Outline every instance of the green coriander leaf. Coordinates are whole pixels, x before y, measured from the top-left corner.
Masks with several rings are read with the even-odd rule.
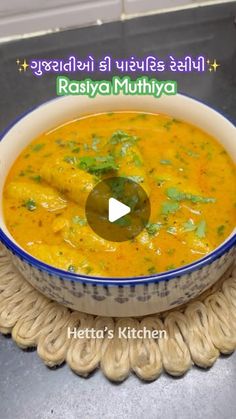
[[[195,231],[197,227],[192,219],[189,219],[188,221],[183,224],[184,231],[188,232],[191,231]]]
[[[34,211],[36,208],[36,202],[32,199],[30,199],[28,200],[23,203],[23,206],[27,208],[30,211]]]
[[[118,179],[116,178],[111,178],[109,181],[109,185],[112,195],[116,197],[118,199],[122,199],[120,198],[124,197],[125,187],[126,181],[125,177],[121,178]]]
[[[167,271],[176,269],[176,266],[173,264],[169,264],[171,265],[167,265],[166,268]]]
[[[179,204],[178,202],[164,202],[162,205],[161,213],[165,215],[172,213],[174,213],[179,210],[180,205]]]
[[[98,145],[100,142],[100,138],[98,137],[94,134],[92,136],[92,146],[91,148],[95,151],[99,150],[98,149]]]
[[[78,162],[78,160],[76,156],[65,156],[64,159],[64,161],[70,164],[77,164]]]
[[[166,190],[166,195],[171,199],[176,201],[180,201],[185,199],[185,194],[181,192],[176,188],[175,187],[171,187]]]
[[[82,218],[81,217],[76,215],[76,216],[73,217],[72,220],[73,223],[78,225],[83,226],[87,224],[87,223],[86,219]]]
[[[41,150],[44,146],[46,144],[37,144],[33,146],[32,149],[33,152],[37,152]]]
[[[202,238],[205,237],[206,233],[206,222],[207,221],[203,220],[199,222],[197,226],[196,233],[196,234],[198,238]]]
[[[167,254],[170,256],[171,256],[175,253],[175,249],[173,248],[171,248],[167,250]]]
[[[191,150],[188,150],[187,153],[190,157],[197,158],[199,157],[199,154],[198,153]]]
[[[225,225],[221,225],[217,228],[217,232],[219,236],[222,236],[224,234],[225,230]]]
[[[85,272],[87,275],[93,271],[91,270],[93,270],[91,266],[88,266],[85,268]]]
[[[124,143],[123,143],[120,149],[120,153],[119,153],[121,157],[123,157],[127,154],[127,150],[131,147],[131,144],[128,142]]]
[[[162,226],[162,224],[160,223],[148,223],[146,227],[146,229],[147,233],[151,236],[155,236],[158,231],[159,231]]]
[[[141,159],[140,156],[139,156],[135,153],[133,153],[133,161],[136,167],[141,167],[143,164]]]
[[[155,267],[153,266],[152,266],[148,268],[148,272],[151,274],[155,274],[157,271]]]
[[[74,153],[79,153],[80,151],[80,147],[75,147],[77,148],[73,148],[72,151]]]
[[[114,145],[116,144],[128,142],[131,144],[135,144],[138,140],[138,137],[136,136],[131,135],[121,130],[116,130],[112,135],[109,141],[111,145],[112,144]]]
[[[171,121],[168,121],[163,124],[163,128],[165,128],[168,132],[170,130],[173,123],[173,120],[169,120]]]
[[[216,198],[197,196],[199,195],[194,195],[190,193],[186,193],[179,190],[175,187],[171,187],[166,190],[166,195],[171,199],[177,201],[183,201],[185,200],[190,201],[194,203],[212,203],[216,202]]]
[[[102,156],[93,157],[91,156],[85,156],[80,158],[79,160],[78,167],[83,170],[87,171],[90,173],[100,173],[118,169],[118,167],[115,161],[113,156],[110,155],[102,157]]]
[[[36,175],[31,177],[29,177],[37,183],[40,183],[42,179],[40,175]]]
[[[144,113],[140,113],[134,118],[137,119],[143,119],[143,120],[148,118],[148,115]]]
[[[71,141],[73,140],[66,142],[66,146],[71,150],[73,151],[77,146],[78,148],[78,144],[80,144],[76,141]]]
[[[175,235],[177,232],[177,228],[173,226],[169,226],[171,227],[168,227],[166,231],[170,234],[171,234]]]
[[[55,142],[58,146],[63,147],[65,147],[65,144],[63,140],[61,139],[56,139]]]

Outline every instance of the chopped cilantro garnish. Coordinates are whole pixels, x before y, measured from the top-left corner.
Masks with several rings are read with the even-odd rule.
[[[188,150],[187,153],[190,157],[197,158],[199,157],[199,154],[191,150]]]
[[[71,140],[72,141],[63,141],[62,139],[58,139],[54,141],[57,143],[55,144],[57,144],[61,147],[66,147],[70,149],[73,153],[78,153],[80,151],[79,142]]]
[[[73,223],[78,225],[83,226],[87,224],[87,223],[86,219],[82,218],[81,217],[76,215],[76,216],[73,217],[72,220]]]
[[[136,167],[139,167],[143,165],[141,164],[143,164],[141,159],[140,156],[139,156],[135,153],[133,153],[133,161]]]
[[[67,270],[70,272],[74,273],[75,271],[76,273],[76,267],[73,265],[69,265]]]
[[[120,149],[120,153],[119,153],[121,157],[125,156],[127,154],[127,150],[131,147],[131,144],[128,142],[124,142],[126,143],[123,143]]]
[[[170,130],[173,123],[173,120],[169,120],[171,121],[167,121],[163,124],[163,128],[165,128],[168,132]]]
[[[174,119],[173,117],[172,122],[178,124],[182,123],[183,122],[175,118]]]
[[[31,179],[38,183],[40,183],[42,179],[40,175],[34,175],[36,176],[32,176]]]
[[[177,228],[173,226],[169,226],[171,227],[168,227],[166,231],[170,234],[171,234],[175,235],[177,232]]]
[[[151,274],[155,274],[157,271],[155,267],[153,266],[152,266],[148,268],[148,272]]]
[[[140,113],[134,118],[137,119],[147,119],[148,117],[148,115],[144,113]]]
[[[188,232],[189,231],[194,231],[196,228],[196,226],[193,220],[191,219],[188,220],[188,221],[183,224],[184,231]]]
[[[23,206],[27,208],[30,211],[34,211],[36,208],[36,202],[32,199],[30,199],[28,200],[23,203]]]
[[[63,140],[59,138],[60,139],[57,139],[56,138],[55,143],[61,147],[65,147],[65,144]]]
[[[126,181],[125,177],[123,178],[113,178],[109,179],[109,186],[112,193],[117,199],[122,199],[120,198],[124,197],[125,187]]]
[[[161,223],[148,223],[146,227],[146,229],[147,233],[151,236],[155,236],[156,234],[160,229],[162,225]]]
[[[167,202],[167,201],[162,204],[162,206],[161,213],[165,215],[172,213],[174,213],[178,210],[180,206],[178,202]]]
[[[66,144],[70,149],[71,150],[73,151],[77,146],[78,148],[78,144],[80,144],[76,141],[71,140],[71,141],[66,142]]]
[[[177,188],[173,187],[166,189],[166,195],[171,199],[177,201],[183,201],[185,200],[190,201],[194,203],[212,203],[216,202],[216,199],[214,198],[208,197],[204,197],[196,195],[190,193],[186,193],[178,190]]]
[[[175,253],[175,249],[173,248],[171,248],[167,250],[167,254],[170,256],[171,256]]]
[[[65,162],[72,164],[77,164],[78,162],[78,160],[76,156],[65,156],[64,159]]]
[[[128,142],[131,144],[135,144],[138,140],[138,137],[136,136],[131,135],[121,130],[116,130],[112,135],[109,141],[111,145],[112,144],[114,145],[116,144]]]
[[[41,150],[44,146],[46,144],[37,144],[33,146],[32,149],[33,152],[37,152]]]
[[[87,266],[85,269],[85,273],[87,274],[91,273],[93,269],[92,268],[91,266]]]
[[[95,151],[99,150],[98,149],[98,145],[100,142],[100,138],[98,137],[94,134],[92,136],[92,146],[91,148]]]
[[[177,267],[173,264],[169,265],[167,265],[166,268],[167,271],[175,269]]]
[[[91,156],[85,156],[80,158],[79,160],[78,167],[81,169],[86,171],[90,173],[97,173],[106,172],[112,170],[117,170],[118,168],[113,156],[110,155],[102,157],[102,156],[93,157]]]
[[[219,236],[222,236],[224,234],[225,230],[225,226],[223,225],[221,225],[217,228],[217,232]]]
[[[160,162],[160,164],[165,165],[171,165],[172,163],[170,160],[166,159],[161,159]]]
[[[115,162],[114,157],[110,155],[106,156],[99,156],[95,157],[91,156],[86,156],[78,158],[79,157],[73,156],[65,156],[64,159],[66,162],[77,166],[79,168],[93,174],[99,174],[102,172],[106,172],[111,170],[115,170],[119,169]]]
[[[183,225],[184,231],[187,232],[192,232],[194,231],[198,238],[202,238],[205,237],[206,233],[206,221],[204,220],[202,220],[198,223],[196,225],[192,219],[190,219],[185,223]]]
[[[206,233],[206,222],[207,221],[203,220],[199,222],[197,226],[196,233],[197,237],[201,238],[205,237]]]
[[[88,144],[86,143],[83,144],[83,149],[86,151],[88,151],[90,148]]]

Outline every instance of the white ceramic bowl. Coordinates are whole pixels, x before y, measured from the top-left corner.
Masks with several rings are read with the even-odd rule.
[[[4,222],[2,208],[0,208],[0,239],[12,256],[12,260],[19,270],[32,285],[48,297],[73,309],[103,316],[141,316],[170,309],[187,302],[201,293],[215,283],[233,262],[236,246],[236,228],[227,240],[207,256],[191,264],[175,270],[160,274],[142,277],[128,278],[99,278],[71,273],[50,266],[34,258],[19,246],[10,234]],[[10,168],[21,151],[39,134],[52,129],[66,122],[85,115],[102,112],[123,111],[139,111],[157,113],[165,113],[186,121],[197,126],[217,138],[236,163],[236,128],[223,116],[209,107],[191,98],[181,95],[165,96],[159,99],[148,96],[99,96],[94,99],[77,96],[67,96],[50,101],[29,112],[15,122],[5,132],[0,143],[0,196],[2,197],[4,183]]]

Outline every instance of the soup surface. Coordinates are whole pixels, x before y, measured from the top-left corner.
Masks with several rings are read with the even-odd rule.
[[[106,277],[127,277],[158,273],[185,265],[203,257],[219,245],[234,229],[236,217],[236,171],[235,166],[226,152],[216,140],[196,127],[165,115],[124,112],[89,116],[72,122],[39,136],[22,152],[11,169],[5,185],[3,202],[6,224],[13,237],[24,249],[37,258],[51,265],[68,271]],[[85,204],[88,194],[101,179],[114,176],[122,176],[129,177],[142,185],[147,193],[151,204],[151,216],[148,226],[133,240],[118,243],[107,241],[95,234],[88,225],[85,214]]]

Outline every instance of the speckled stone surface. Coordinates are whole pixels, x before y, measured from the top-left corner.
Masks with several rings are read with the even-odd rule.
[[[191,418],[222,419],[234,419],[236,409],[235,395],[236,373],[236,355],[219,359],[214,367],[205,371],[194,368],[182,378],[174,378],[163,375],[156,381],[152,383],[144,383],[134,376],[130,376],[123,384],[113,384],[107,381],[99,370],[88,379],[79,378],[65,366],[55,370],[48,370],[42,363],[34,352],[23,352],[8,338],[0,337],[0,419],[16,419],[20,418],[29,419],[98,419],[102,418],[115,419],[164,419],[187,419]]]
[[[99,57],[107,53],[120,57],[133,54],[140,55],[153,54],[162,55],[173,54],[177,56],[189,54],[195,55],[202,54],[207,55],[210,59],[217,58],[221,65],[219,71],[203,75],[191,74],[178,76],[179,91],[191,95],[218,109],[232,119],[236,120],[236,2],[232,3],[142,18],[58,33],[42,37],[0,45],[1,78],[0,83],[0,130],[4,129],[19,114],[55,96],[55,82],[53,76],[35,78],[29,73],[22,74],[18,73],[15,62],[17,58],[44,57],[62,57],[72,53],[83,56],[89,53]],[[88,379],[79,378],[65,366],[52,371],[45,367],[35,352],[21,351],[10,338],[0,336],[0,419],[45,419],[49,418],[64,419],[81,418],[85,419],[116,418],[159,419],[199,418],[214,419],[234,419],[236,412],[236,355],[220,358],[214,367],[206,371],[194,368],[182,378],[175,379],[164,374],[154,383],[144,383],[132,375],[122,384],[112,384],[105,379],[99,370]]]

